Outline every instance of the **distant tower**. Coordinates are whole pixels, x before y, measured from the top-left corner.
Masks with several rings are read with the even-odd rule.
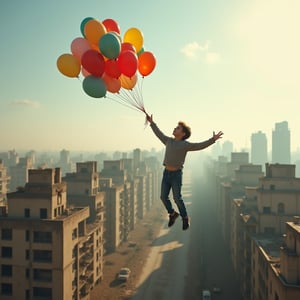
[[[222,146],[222,155],[228,158],[228,160],[230,159],[231,155],[231,154],[233,151],[233,144],[232,142],[227,140],[227,141],[224,142]]]
[[[267,139],[266,134],[260,131],[256,132],[258,133],[253,133],[251,136],[251,163],[254,164],[258,164],[264,166],[268,161],[267,143]]]
[[[275,123],[275,130],[272,131],[272,163],[290,164],[291,162],[290,140],[290,131],[288,127],[288,121],[284,121],[279,123]]]

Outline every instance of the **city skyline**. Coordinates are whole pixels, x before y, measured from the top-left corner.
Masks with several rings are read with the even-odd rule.
[[[70,52],[70,45],[73,39],[81,36],[80,25],[84,18],[92,17],[101,21],[108,18],[116,19],[121,29],[121,36],[131,27],[138,27],[143,32],[145,49],[153,52],[157,61],[155,71],[143,79],[143,99],[147,112],[154,115],[154,119],[165,134],[170,135],[179,120],[185,121],[192,129],[191,141],[203,141],[210,137],[213,131],[223,130],[224,136],[220,143],[232,141],[235,152],[250,147],[251,134],[260,131],[266,133],[269,149],[275,124],[287,120],[291,134],[291,151],[296,151],[300,146],[295,136],[300,130],[296,108],[300,94],[298,70],[300,66],[300,40],[298,32],[300,3],[295,0],[256,0],[249,3],[234,0],[200,1],[192,0],[174,5],[170,0],[159,3],[145,3],[142,9],[138,0],[127,3],[103,3],[93,0],[86,3],[67,0],[62,3],[57,1],[45,2],[30,0],[26,2],[20,1],[2,2],[0,6],[1,22],[1,87],[0,106],[1,116],[0,151],[15,149],[34,149],[38,151],[58,151],[63,148],[72,151],[127,151],[134,148],[149,149],[160,149],[164,146],[154,137],[149,127],[144,125],[145,117],[142,113],[127,108],[106,98],[96,99],[89,97],[83,92],[80,79],[64,77],[56,68],[56,60],[61,54]]]

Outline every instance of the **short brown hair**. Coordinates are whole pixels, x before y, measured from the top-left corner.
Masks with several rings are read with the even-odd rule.
[[[188,139],[191,135],[191,128],[184,123],[185,122],[180,121],[179,120],[178,125],[182,127],[182,130],[185,134],[183,138],[183,140]]]

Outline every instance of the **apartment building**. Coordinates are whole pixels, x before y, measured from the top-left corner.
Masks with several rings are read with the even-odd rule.
[[[63,179],[67,184],[67,202],[68,206],[89,206],[90,211],[90,215],[88,219],[88,223],[98,222],[99,226],[103,227],[104,215],[104,193],[99,191],[99,174],[97,168],[97,161],[88,161],[86,162],[80,162],[76,163],[76,172],[66,174]],[[101,230],[104,228],[98,228]]]
[[[281,300],[296,300],[300,299],[300,216],[295,216],[293,222],[286,222],[286,233],[277,237],[268,235],[259,236],[254,236],[252,244],[253,251],[252,266],[251,272],[252,276],[252,286],[253,288],[252,299]]]
[[[266,164],[266,175],[258,178],[256,187],[245,186],[245,192],[243,197],[232,199],[231,214],[231,242],[232,258],[235,269],[240,280],[242,293],[245,300],[262,299],[268,299],[263,292],[266,289],[262,282],[267,281],[263,277],[253,278],[254,269],[257,264],[253,265],[253,259],[259,260],[259,264],[262,264],[262,257],[266,258],[268,262],[264,262],[265,265],[278,263],[279,257],[279,248],[278,243],[274,242],[275,237],[281,237],[286,231],[286,223],[292,221],[295,215],[300,215],[300,191],[299,178],[295,177],[295,165],[270,164]],[[255,248],[254,245],[262,249],[259,255],[254,253]],[[254,296],[254,288],[257,287],[258,282],[261,282],[260,288]],[[276,244],[273,248],[272,257],[268,253],[272,244]],[[277,254],[275,255],[274,249],[277,249]],[[280,299],[290,299],[288,298],[277,298]],[[278,299],[273,297],[269,299]],[[228,202],[230,197],[228,195]]]
[[[25,185],[24,189],[8,194],[7,214],[0,217],[0,240],[1,244],[0,263],[1,267],[0,286],[0,298],[4,300],[58,299],[65,300],[89,299],[89,293],[93,286],[101,282],[102,276],[101,255],[101,235],[97,226],[86,224],[89,216],[89,206],[81,207],[67,208],[67,184],[61,180],[61,169],[49,169],[29,170],[28,181]]]

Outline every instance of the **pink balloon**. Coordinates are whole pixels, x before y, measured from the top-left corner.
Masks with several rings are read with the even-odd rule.
[[[81,61],[81,58],[83,54],[87,51],[91,49],[91,45],[89,43],[85,38],[79,37],[73,40],[71,44],[71,51],[73,55]]]
[[[92,75],[92,74],[88,72],[85,68],[81,67],[81,74],[85,77]]]

